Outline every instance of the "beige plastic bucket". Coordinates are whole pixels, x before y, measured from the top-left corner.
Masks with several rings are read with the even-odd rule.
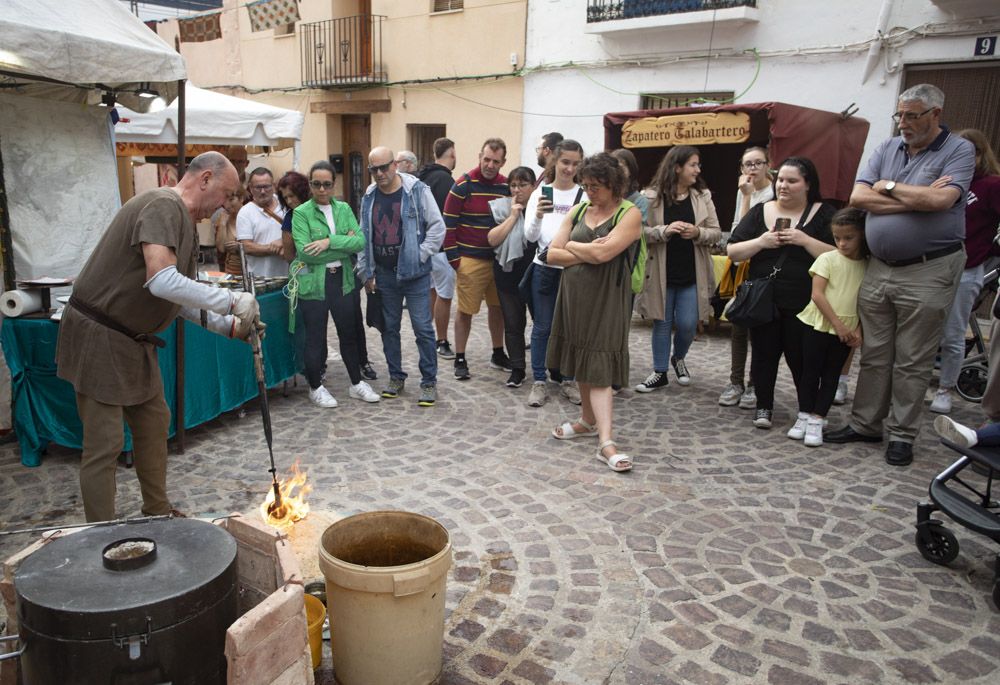
[[[323,624],[326,617],[326,609],[320,600],[312,595],[305,593],[304,598],[309,642],[313,669],[319,668],[322,658],[322,640]]]
[[[332,658],[336,680],[343,685],[423,685],[433,682],[441,671],[447,573],[453,560],[448,530],[432,519],[418,514],[395,511],[378,511],[351,516],[328,527],[322,536],[319,552],[319,566],[326,580],[328,610],[335,630],[331,632]]]

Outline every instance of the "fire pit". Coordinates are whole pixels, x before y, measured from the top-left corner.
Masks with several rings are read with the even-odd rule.
[[[224,683],[226,671],[225,642],[227,629],[237,617],[236,564],[237,540],[216,525],[191,519],[168,519],[135,524],[99,526],[53,540],[23,561],[14,576],[21,641],[24,646],[21,665],[24,681],[32,684],[113,683],[119,684],[175,682]]]

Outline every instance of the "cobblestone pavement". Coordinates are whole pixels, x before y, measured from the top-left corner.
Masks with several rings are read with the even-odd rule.
[[[448,586],[443,683],[699,683],[1000,683],[1000,613],[989,601],[995,544],[953,524],[962,552],[949,568],[925,562],[914,546],[915,507],[935,474],[953,459],[930,435],[929,417],[917,445],[915,464],[905,470],[886,466],[880,445],[805,447],[784,437],[794,414],[794,396],[787,370],[781,370],[774,430],[753,429],[749,412],[721,407],[715,401],[728,376],[728,334],[701,335],[687,358],[694,383],[643,396],[628,391],[614,401],[620,446],[635,457],[635,471],[617,475],[595,460],[593,440],[559,442],[548,436],[553,427],[579,411],[556,395],[540,410],[525,406],[529,387],[507,390],[503,372],[489,370],[485,314],[476,318],[470,352],[471,381],[454,381],[450,363],[442,363],[438,406],[425,410],[416,405],[418,375],[412,376],[401,398],[370,405],[348,399],[346,375],[338,362],[331,361],[328,386],[341,403],[334,411],[312,407],[303,384],[271,395],[277,457],[285,466],[300,457],[315,488],[310,500],[315,509],[340,514],[385,508],[416,511],[436,518],[450,529],[456,555]],[[189,433],[186,454],[171,456],[169,477],[175,507],[198,515],[253,510],[268,488],[267,455],[259,420],[253,408],[242,420],[235,411]],[[16,447],[0,447],[1,527],[82,521],[75,452],[54,446],[38,469],[20,467]],[[632,331],[633,384],[650,372],[649,325],[637,322]],[[138,515],[139,501],[134,473],[121,470],[118,502],[121,515]],[[377,335],[368,344],[383,383],[387,376]],[[416,349],[406,328],[403,359],[415,375]],[[959,401],[955,418],[976,423],[979,409]],[[29,543],[23,538],[0,540],[4,556]],[[840,425],[845,408],[834,408],[830,424]]]

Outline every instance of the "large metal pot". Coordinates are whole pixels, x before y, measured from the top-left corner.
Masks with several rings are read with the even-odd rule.
[[[212,524],[189,519],[167,519],[134,524],[99,526],[56,539],[23,561],[14,576],[21,644],[21,670],[25,684],[113,683],[119,685],[166,683],[225,683],[225,630],[237,619],[236,542],[229,533]]]

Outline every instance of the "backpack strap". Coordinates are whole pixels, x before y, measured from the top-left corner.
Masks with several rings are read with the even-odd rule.
[[[573,204],[575,205],[579,204],[582,198],[584,192],[582,187],[578,187],[578,188]]]
[[[585,201],[580,203],[577,209],[572,218],[573,225],[579,222],[581,217],[589,207],[590,204],[589,201]]]

